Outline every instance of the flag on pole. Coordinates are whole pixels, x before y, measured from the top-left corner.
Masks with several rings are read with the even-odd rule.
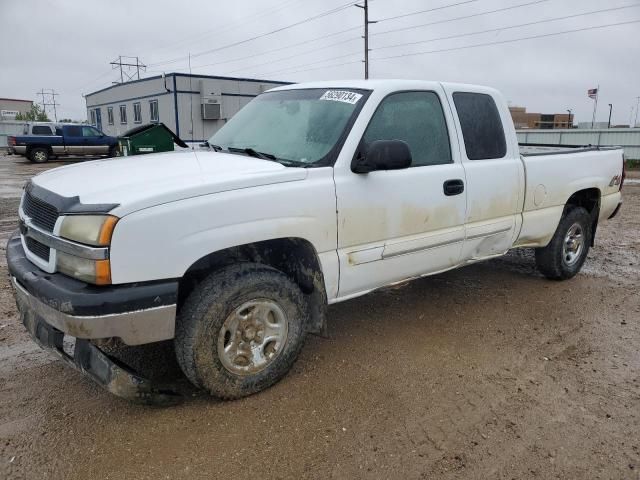
[[[592,99],[596,99],[598,95],[598,88],[594,88],[596,89],[589,89],[588,92],[588,97]]]

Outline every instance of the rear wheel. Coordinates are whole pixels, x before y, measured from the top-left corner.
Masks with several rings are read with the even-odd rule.
[[[563,216],[551,241],[546,247],[537,249],[535,253],[537,269],[549,279],[562,280],[571,278],[579,272],[585,262],[590,246],[592,237],[591,226],[591,217],[587,210],[581,207],[574,207]]]
[[[113,146],[109,148],[108,153],[108,157],[116,157],[118,153],[117,152],[117,147],[115,146]]]
[[[177,320],[175,345],[178,362],[185,374],[193,384],[220,398],[231,399],[243,397],[265,389],[280,380],[291,368],[303,346],[309,316],[305,300],[299,287],[281,272],[265,265],[250,263],[244,263],[227,267],[210,275],[192,291],[182,307]]]
[[[37,147],[30,150],[29,154],[29,158],[32,162],[37,163],[46,163],[49,159],[49,152],[47,148]]]

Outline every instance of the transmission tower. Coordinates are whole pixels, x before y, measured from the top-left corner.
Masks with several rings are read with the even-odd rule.
[[[41,96],[42,101],[40,103],[45,113],[47,112],[47,107],[53,107],[54,119],[57,123],[57,111],[56,107],[60,105],[56,102],[55,97],[59,95],[52,89],[46,89],[42,88],[40,92],[37,92],[37,95]]]
[[[139,61],[139,57],[120,56],[115,60],[109,63],[111,64],[113,69],[120,69],[121,84],[122,82],[134,80],[134,78],[140,79],[140,70],[146,71],[146,66]],[[134,59],[136,63],[133,63]]]

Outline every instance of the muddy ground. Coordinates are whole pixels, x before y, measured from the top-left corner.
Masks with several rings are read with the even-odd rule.
[[[3,250],[0,266],[0,478],[131,479],[188,478],[385,478],[424,479],[485,478],[640,479],[640,180],[625,186],[625,206],[618,217],[599,228],[597,242],[581,275],[568,282],[548,282],[535,272],[530,251],[514,253],[503,258],[375,293],[329,308],[329,338],[311,337],[293,371],[275,387],[246,399],[225,403],[198,395],[170,409],[133,405],[109,395],[87,379],[38,349],[28,338],[19,322],[6,274]],[[3,245],[16,224],[16,212],[21,183],[40,168],[11,157],[0,157],[0,240]]]

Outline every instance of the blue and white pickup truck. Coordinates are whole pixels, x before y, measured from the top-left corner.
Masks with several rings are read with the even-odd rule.
[[[25,156],[34,163],[45,163],[52,157],[62,156],[101,155],[115,156],[117,148],[117,138],[106,135],[94,127],[89,125],[67,124],[37,123],[25,124],[24,135],[8,137],[9,152]]]

